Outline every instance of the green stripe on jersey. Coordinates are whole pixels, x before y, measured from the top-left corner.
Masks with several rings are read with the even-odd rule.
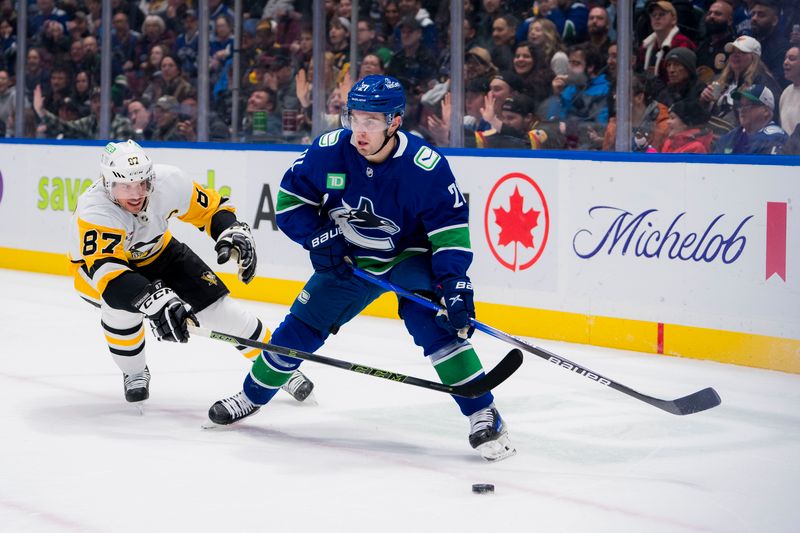
[[[279,388],[288,381],[294,370],[279,371],[269,366],[265,360],[263,352],[253,363],[250,373],[252,378],[261,385],[267,388]]]
[[[298,196],[293,195],[283,190],[279,190],[277,198],[276,208],[276,213],[280,213],[308,203]]]
[[[402,261],[416,255],[427,252],[427,249],[417,248],[410,248],[405,250],[398,255],[390,259],[367,257],[356,257],[356,265],[363,270],[367,271],[374,274],[381,274],[385,273]]]
[[[434,362],[434,367],[442,383],[447,385],[460,384],[475,376],[480,373],[483,369],[482,365],[474,349],[470,346],[464,346],[451,355]]]
[[[468,226],[456,226],[432,232],[428,235],[432,245],[433,254],[442,249],[449,249],[453,248],[462,249],[467,251],[471,250],[470,236]]]

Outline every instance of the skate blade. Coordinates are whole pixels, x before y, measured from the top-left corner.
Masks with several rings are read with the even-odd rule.
[[[513,456],[516,454],[516,450],[511,443],[507,435],[503,434],[497,439],[493,441],[487,442],[477,447],[477,449],[485,460],[489,462],[495,462],[503,460]]]
[[[207,420],[201,424],[201,429],[208,430],[222,429],[228,427],[232,424],[218,424],[210,420]]]

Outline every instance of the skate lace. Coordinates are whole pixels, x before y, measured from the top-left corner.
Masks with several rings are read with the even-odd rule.
[[[221,402],[228,412],[232,414],[236,418],[242,417],[250,413],[256,406],[245,396],[243,392],[240,392],[233,396],[222,400]]]
[[[146,366],[142,372],[133,374],[124,374],[124,382],[126,390],[129,390],[141,388],[147,388],[150,378],[149,370]]]
[[[306,380],[304,375],[297,370],[290,378],[284,386],[285,390],[294,396],[298,389]]]
[[[479,431],[492,428],[495,423],[495,416],[493,408],[489,407],[477,412],[469,416],[471,427],[470,433],[473,434]]]

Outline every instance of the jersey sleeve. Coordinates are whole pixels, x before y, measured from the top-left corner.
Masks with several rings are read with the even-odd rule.
[[[419,200],[421,205],[420,212],[422,221],[431,245],[434,280],[437,284],[450,279],[467,277],[467,271],[472,261],[472,253],[470,239],[468,206],[446,161],[442,158],[430,178],[430,185]]]
[[[320,157],[324,157],[324,153],[320,154],[321,150],[316,150],[312,147],[303,152],[284,174],[278,193],[276,205],[276,221],[281,231],[294,241],[303,244],[306,238],[325,223],[325,219],[320,213],[320,208],[324,202],[323,193],[315,183],[313,174],[314,160]]]
[[[228,198],[220,195],[216,190],[204,187],[192,181],[182,173],[180,180],[192,183],[190,188],[184,184],[182,188],[185,192],[180,200],[178,217],[181,221],[191,224],[212,236],[212,219],[219,213],[225,212],[234,213],[235,207],[230,203]]]

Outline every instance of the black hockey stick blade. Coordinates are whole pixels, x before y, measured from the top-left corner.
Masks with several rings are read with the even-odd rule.
[[[718,393],[713,388],[709,387],[686,396],[671,401],[654,399],[645,399],[646,402],[651,404],[675,415],[686,415],[708,410],[721,404],[721,399]]]
[[[351,362],[262,342],[226,333],[219,332],[189,324],[188,329],[191,334],[210,338],[236,345],[241,345],[268,351],[289,357],[310,361],[358,373],[454,395],[469,398],[479,397],[492,389],[504,381],[519,368],[523,360],[522,353],[517,349],[513,349],[491,370],[484,377],[469,383],[453,386]]]
[[[519,349],[514,348],[492,369],[482,378],[478,380],[458,386],[454,386],[452,394],[463,397],[470,398],[476,398],[495,388],[502,383],[516,371],[521,365],[524,359],[522,353]]]

